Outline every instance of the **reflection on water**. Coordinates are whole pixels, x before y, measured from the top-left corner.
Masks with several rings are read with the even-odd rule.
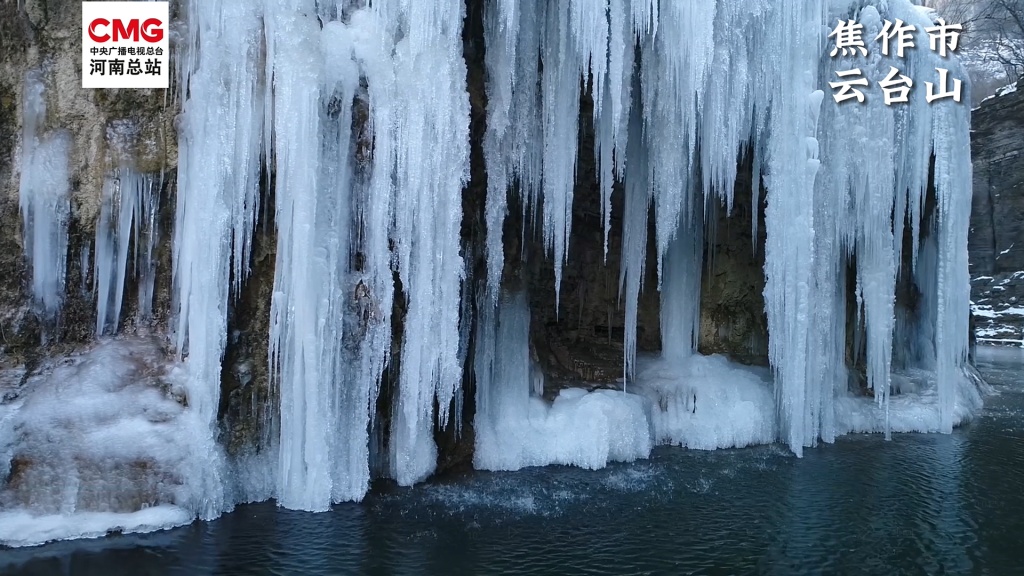
[[[987,399],[984,417],[950,435],[896,435],[890,443],[877,436],[853,436],[807,452],[800,461],[778,446],[711,452],[659,448],[650,460],[593,471],[553,467],[510,473],[474,473],[408,489],[379,485],[362,504],[339,505],[330,513],[312,514],[281,510],[270,504],[244,506],[217,521],[149,535],[114,537],[0,552],[0,574],[345,574],[642,573],[673,574],[703,572],[792,574],[797,573],[1017,573],[1024,561],[1024,355],[1020,350],[979,350],[979,367],[999,393]]]

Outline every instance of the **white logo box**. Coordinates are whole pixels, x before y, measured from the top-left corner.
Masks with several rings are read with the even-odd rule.
[[[168,88],[170,73],[169,46],[169,9],[167,1],[83,1],[82,6],[82,88]]]

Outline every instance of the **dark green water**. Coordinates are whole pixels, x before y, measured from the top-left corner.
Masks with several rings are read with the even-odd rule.
[[[52,544],[38,548],[0,551],[0,574],[678,574],[701,573],[742,574],[1024,574],[1024,351],[979,350],[979,367],[999,393],[987,399],[983,417],[949,435],[896,435],[890,443],[877,436],[853,436],[807,452],[798,460],[779,446],[712,452],[659,448],[649,460],[593,472],[561,467],[500,474],[476,473],[410,489],[380,487],[361,504],[341,505],[329,513],[311,514],[279,510],[272,504],[244,506],[218,520],[154,534]]]

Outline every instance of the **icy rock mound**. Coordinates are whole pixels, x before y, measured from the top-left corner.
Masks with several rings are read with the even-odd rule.
[[[652,400],[656,408],[651,414],[657,444],[673,444],[695,449],[710,450],[772,443],[776,440],[777,432],[771,372],[766,369],[739,365],[719,355],[709,356],[695,355],[683,361],[656,357],[640,358],[637,380],[637,391]]]
[[[640,358],[638,377],[622,391],[563,389],[551,404],[541,398],[533,382],[533,371],[529,348],[530,311],[525,293],[504,293],[493,310],[485,307],[476,341],[477,406],[475,468],[491,470],[516,470],[524,467],[561,464],[593,469],[604,467],[611,461],[630,461],[647,457],[655,444],[675,444],[698,449],[728,448],[771,443],[778,437],[771,371],[738,365],[721,356],[690,355]]]
[[[474,465],[479,470],[517,470],[525,467],[560,464],[592,469],[602,468],[612,461],[631,461],[647,457],[653,445],[647,401],[640,396],[619,391],[601,390],[590,392],[577,388],[563,389],[551,404],[539,397],[544,385],[537,383],[537,371],[530,358],[529,341],[530,312],[526,292],[504,293],[495,308],[485,307],[478,328],[476,346],[477,413],[474,425],[476,437]]]
[[[492,470],[516,470],[527,467],[556,464],[576,466],[588,469],[599,469],[614,461],[629,462],[648,457],[653,444],[648,414],[649,410],[644,398],[634,394],[608,390],[587,391],[579,388],[569,388],[561,391],[556,399],[550,404],[540,398],[531,397],[524,413],[505,413],[495,421],[485,423],[476,430],[477,440],[474,464],[477,469]]]
[[[0,414],[0,543],[13,546],[36,544],[51,540],[105,535],[108,531],[148,531],[187,523],[197,516],[207,517],[221,512],[210,508],[208,500],[220,491],[220,487],[207,486],[211,471],[219,469],[222,460],[221,451],[189,405],[180,365],[168,361],[157,340],[142,337],[128,340],[109,340],[82,354],[55,360],[15,389],[5,389]]]
[[[940,400],[935,373],[928,370],[911,369],[892,373],[891,378],[894,392],[890,399],[888,407],[880,405],[871,398],[848,395],[840,395],[836,400],[836,427],[838,433],[880,433],[885,431],[886,411],[892,432],[910,432],[933,433],[941,431]],[[953,425],[958,426],[970,420],[981,411],[987,386],[981,378],[969,369],[964,369],[955,381],[955,397],[953,405]]]

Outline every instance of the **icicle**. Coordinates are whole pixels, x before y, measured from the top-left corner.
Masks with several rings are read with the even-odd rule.
[[[278,499],[283,507],[315,511],[329,508],[333,491],[331,455],[337,416],[330,363],[341,359],[331,358],[331,347],[341,340],[339,294],[337,250],[341,239],[348,237],[344,219],[331,226],[335,216],[331,206],[321,206],[321,189],[337,195],[336,204],[343,205],[347,190],[328,189],[319,170],[321,153],[330,161],[338,161],[338,140],[321,142],[321,98],[331,99],[332,93],[322,95],[321,64],[317,41],[319,27],[311,1],[294,5],[284,2],[268,5],[268,29],[274,48],[274,146],[276,153],[276,218],[278,245],[271,315],[271,353],[279,372],[280,408],[280,455],[278,475]],[[344,111],[351,100],[351,94],[340,94],[338,107]],[[343,163],[337,169],[348,175]]]
[[[138,320],[147,319],[151,310],[155,267],[152,252],[157,238],[156,221],[157,188],[152,175],[141,174],[130,168],[122,167],[114,175],[105,179],[100,213],[96,228],[95,244],[94,287],[97,303],[96,335],[117,333],[120,325],[127,279],[130,273],[138,283]],[[129,261],[129,253],[134,254],[134,259]]]
[[[656,36],[658,31],[659,17],[659,0],[630,0],[632,26],[635,35],[642,38],[649,35]]]
[[[43,83],[40,72],[31,72],[26,75],[24,86],[21,174],[19,189],[19,200],[23,225],[24,245],[31,269],[31,290],[37,306],[46,321],[51,322],[56,319],[64,298],[70,212],[69,190],[70,186],[69,159],[71,151],[71,138],[65,131],[59,131],[47,134],[43,132],[46,118],[46,106]]]
[[[645,44],[643,77],[644,91],[642,101],[646,109],[645,128],[649,140],[651,177],[654,195],[659,282],[662,275],[662,261],[683,214],[693,205],[694,186],[692,180],[698,140],[698,114],[705,89],[705,80],[711,59],[714,39],[712,27],[716,12],[714,2],[674,2],[663,4],[659,17],[663,25],[655,39]]]
[[[138,316],[140,320],[149,320],[152,316],[156,274],[156,259],[154,251],[160,239],[159,220],[159,211],[162,182],[155,182],[151,178],[143,183],[146,187],[142,191],[136,225],[136,276],[138,283]]]
[[[703,236],[700,221],[684,215],[684,221],[666,253],[664,268],[664,277],[661,290],[661,316],[662,354],[666,359],[684,360],[695,352],[698,341],[700,322],[700,298],[703,246]]]
[[[500,7],[488,6],[485,13],[486,64],[488,76],[487,89],[487,129],[483,144],[487,175],[486,224],[486,255],[488,267],[487,289],[492,301],[496,303],[504,262],[503,227],[507,211],[509,188],[515,175],[515,165],[512,161],[513,130],[510,125],[516,76],[516,53],[518,29],[518,0],[504,0]]]
[[[395,204],[392,172],[397,151],[394,132],[396,76],[390,54],[393,47],[382,14],[365,8],[352,14],[349,24],[353,53],[367,84],[366,97],[370,105],[369,131],[372,143],[372,165],[359,167],[368,173],[369,181],[357,190],[353,206],[354,218],[361,226],[352,249],[353,260],[361,256],[363,263],[361,274],[367,300],[365,313],[374,320],[366,324],[354,378],[368,387],[370,407],[375,404],[384,370],[391,353],[392,326],[391,317],[395,289],[392,268],[392,256],[389,245]]]
[[[600,118],[605,94],[604,90],[609,64],[608,56],[609,44],[609,35],[608,0],[569,0],[569,32],[575,46],[579,67],[584,79],[589,75],[593,95],[595,120]]]
[[[765,81],[774,78],[768,89],[772,104],[770,141],[768,145],[766,186],[768,193],[766,216],[767,234],[764,295],[770,334],[769,355],[776,376],[776,394],[782,438],[799,457],[805,444],[805,408],[807,400],[808,340],[810,331],[815,235],[813,220],[814,181],[819,161],[809,154],[808,143],[812,140],[821,97],[814,93],[815,82],[810,71],[815,69],[819,58],[819,39],[804,32],[810,29],[818,29],[821,19],[820,6],[800,3],[785,3],[777,6],[766,26],[766,53],[775,55],[771,62],[782,63],[782,69],[769,68],[767,58],[761,71]]]
[[[529,349],[530,312],[527,293],[522,291],[515,293],[503,293],[496,307],[488,301],[479,303],[479,313],[475,339],[474,370],[476,385],[476,413],[474,422],[477,450],[474,455],[474,465],[479,468],[492,468],[509,455],[493,453],[494,449],[503,445],[504,427],[527,419],[529,411],[531,372]]]
[[[940,413],[940,431],[946,433],[952,432],[956,396],[955,381],[966,363],[969,345],[970,285],[967,250],[971,201],[972,179],[969,136],[970,112],[967,106],[949,101],[935,103],[933,133],[935,161],[935,187],[937,198],[937,227],[939,251],[936,324],[937,378]],[[967,77],[960,70],[958,77]]]
[[[627,151],[627,163],[630,168],[626,174],[625,191],[625,206],[623,218],[622,249],[620,262],[619,295],[626,302],[623,363],[624,385],[626,381],[632,380],[635,372],[637,323],[639,298],[645,273],[648,239],[648,222],[651,199],[651,188],[649,180],[649,161],[642,136],[643,124],[640,108],[635,108],[629,125],[630,133]]]
[[[757,36],[762,20],[748,2],[718,3],[717,13],[708,8],[695,15],[702,24],[699,34],[713,39],[711,45],[700,45],[704,55],[695,65],[707,67],[702,75],[700,68],[690,72],[692,76],[688,83],[704,82],[697,101],[701,116],[700,146],[703,189],[710,199],[713,192],[731,212],[739,157],[752,138],[755,108],[757,100],[752,82],[754,73],[752,61],[760,55],[753,54],[749,38]],[[709,18],[715,19],[712,34]]]
[[[520,4],[520,17],[519,34],[515,68],[516,80],[511,114],[512,130],[512,158],[520,192],[524,230],[528,222],[527,215],[531,209],[536,214],[540,205],[539,197],[542,191],[542,177],[544,166],[544,146],[540,144],[544,139],[542,85],[539,63],[545,30],[546,3],[527,2]]]
[[[594,109],[596,134],[595,153],[598,166],[601,191],[602,218],[604,234],[603,258],[607,259],[609,235],[611,230],[612,192],[616,180],[622,180],[624,175],[632,92],[634,46],[625,0],[610,0],[608,8],[609,15],[608,44],[608,68],[607,81],[601,86],[594,84],[593,91],[601,94],[608,104]]]
[[[83,296],[90,294],[90,270],[92,269],[91,262],[91,244],[84,244],[81,250],[80,259],[81,279],[80,291]]]
[[[544,26],[542,88],[543,94],[543,130],[544,138],[543,173],[543,230],[545,245],[553,256],[555,275],[555,301],[558,308],[563,267],[568,257],[568,244],[571,232],[573,198],[578,141],[578,125],[580,90],[580,68],[570,49],[569,42],[570,18],[562,3],[550,6]]]

